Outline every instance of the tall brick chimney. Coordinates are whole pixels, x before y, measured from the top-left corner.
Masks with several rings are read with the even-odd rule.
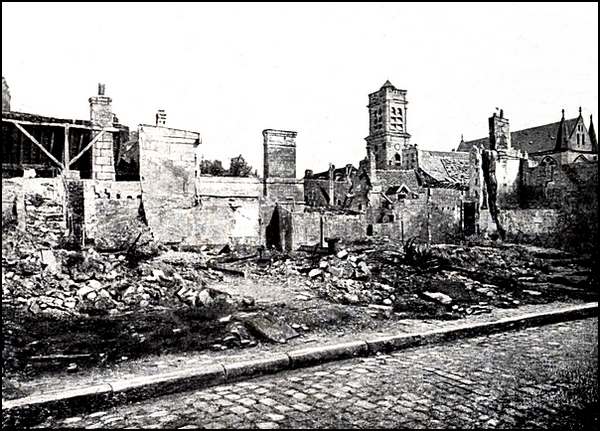
[[[102,136],[95,144],[92,149],[92,178],[99,180],[115,180],[114,158],[113,145],[113,133],[105,131]],[[90,120],[95,128],[112,127],[114,117],[111,104],[113,100],[109,97],[105,96],[105,84],[98,83],[98,95],[89,98],[90,110]],[[92,132],[92,139],[101,131],[96,130]]]
[[[511,144],[511,137],[509,127],[509,119],[504,118],[504,114],[501,108],[499,114],[495,113],[489,119],[489,127],[490,149],[502,152],[507,152],[512,149]]]

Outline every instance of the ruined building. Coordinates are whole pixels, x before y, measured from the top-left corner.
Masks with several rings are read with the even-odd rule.
[[[385,235],[403,239],[417,237],[430,242],[452,242],[480,236],[538,243],[543,245],[593,247],[597,240],[598,206],[598,149],[593,123],[587,129],[581,117],[527,130],[511,133],[509,120],[501,110],[488,119],[489,138],[460,144],[458,150],[449,152],[425,150],[412,143],[407,130],[406,91],[396,89],[388,80],[380,90],[368,96],[370,124],[365,158],[356,165],[349,164],[318,173],[307,170],[302,180],[296,177],[296,131],[265,129],[262,135],[264,169],[262,177],[233,177],[213,176],[200,172],[204,143],[199,132],[168,127],[166,111],[159,110],[152,124],[139,124],[133,131],[120,123],[112,111],[112,99],[105,94],[105,85],[99,85],[97,94],[89,98],[90,120],[64,119],[12,111],[8,87],[4,79],[2,123],[3,220],[16,220],[20,228],[38,236],[50,247],[58,246],[61,239],[78,246],[91,245],[104,250],[122,250],[143,235],[163,244],[193,247],[207,244],[263,246],[286,250],[326,243],[328,239],[360,240],[370,235]]]
[[[504,145],[528,154],[529,159],[541,161],[551,158],[558,164],[563,164],[593,162],[598,160],[598,149],[595,131],[591,115],[588,128],[585,124],[580,107],[579,114],[576,118],[565,119],[564,109],[560,121],[517,131],[510,132]],[[456,151],[467,152],[474,146],[490,149],[490,141],[488,137],[469,141],[461,140]]]
[[[167,114],[163,109],[157,112],[154,124],[139,124],[134,131],[120,124],[112,111],[112,100],[105,92],[105,85],[99,84],[97,94],[89,98],[90,120],[61,119],[38,115],[2,110],[3,140],[3,220],[16,219],[19,227],[33,234],[40,233],[48,247],[55,247],[66,240],[74,246],[94,246],[101,250],[123,250],[143,236],[163,244],[192,247],[203,245],[260,245],[291,250],[305,244],[324,243],[327,237],[364,237],[364,217],[341,214],[322,214],[304,210],[304,181],[296,176],[296,132],[270,129],[263,130],[264,170],[262,177],[213,176],[201,173],[199,164],[203,157],[203,142],[199,132],[168,127]]]
[[[369,132],[366,157],[356,169],[352,164],[338,170],[332,164],[327,172],[315,173],[307,169],[304,180],[305,200],[309,207],[355,211],[365,214],[367,234],[383,234],[405,238],[414,236],[435,242],[451,241],[475,235],[499,237],[506,239],[534,241],[545,245],[585,244],[588,248],[597,241],[597,223],[583,223],[586,217],[597,221],[598,148],[592,120],[587,128],[580,111],[578,118],[562,119],[558,122],[511,133],[509,121],[501,110],[488,119],[489,136],[466,143],[463,139],[455,152],[425,150],[410,142],[406,119],[407,91],[396,89],[388,80],[379,91],[369,95]]]

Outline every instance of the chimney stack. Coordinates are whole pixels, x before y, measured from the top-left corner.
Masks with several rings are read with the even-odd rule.
[[[502,152],[508,152],[511,148],[511,137],[509,127],[509,120],[503,116],[505,115],[502,108],[498,116],[495,112],[489,119],[489,129],[490,149]]]
[[[156,117],[156,126],[159,127],[165,127],[166,125],[166,115],[165,110],[161,109],[160,108],[157,112]]]

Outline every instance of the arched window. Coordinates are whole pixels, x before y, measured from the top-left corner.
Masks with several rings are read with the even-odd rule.
[[[400,154],[396,153],[394,157],[394,164],[397,165],[401,165],[401,158]]]

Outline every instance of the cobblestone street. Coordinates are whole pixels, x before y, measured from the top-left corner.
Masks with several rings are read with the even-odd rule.
[[[121,428],[315,428],[320,427],[379,428],[545,428],[598,429],[597,402],[598,318],[593,318],[408,350],[389,355],[343,361],[212,388],[200,391],[177,394],[81,416],[57,420],[49,419],[39,426],[50,427]]]

